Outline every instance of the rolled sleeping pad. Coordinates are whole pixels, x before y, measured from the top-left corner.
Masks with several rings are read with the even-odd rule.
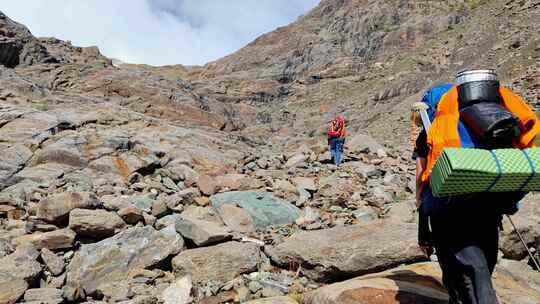
[[[520,136],[519,119],[500,104],[492,102],[483,102],[471,105],[465,108],[460,111],[460,118],[474,135],[476,139],[485,144],[485,148],[489,149],[506,148],[511,148],[514,140]]]

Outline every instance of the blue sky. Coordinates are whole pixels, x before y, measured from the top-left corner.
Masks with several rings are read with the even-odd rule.
[[[316,6],[320,0],[84,0],[28,0],[24,1],[5,1],[0,9],[11,18],[26,25],[37,36],[52,36],[65,40],[71,40],[74,45],[84,46],[97,45],[106,56],[128,62],[161,65],[171,64],[200,65],[222,57],[235,51],[262,34],[292,22]]]

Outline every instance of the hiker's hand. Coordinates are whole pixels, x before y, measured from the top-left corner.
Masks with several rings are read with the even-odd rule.
[[[434,252],[433,246],[425,245],[421,245],[419,246],[420,248],[424,253],[427,257],[430,257]]]

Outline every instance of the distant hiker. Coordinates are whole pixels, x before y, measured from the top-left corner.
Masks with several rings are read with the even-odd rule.
[[[328,131],[328,142],[330,149],[333,161],[336,166],[340,166],[342,159],[343,148],[345,141],[346,133],[345,120],[343,116],[339,115],[331,122]]]
[[[429,181],[431,171],[438,157],[446,147],[487,149],[508,148],[522,149],[534,146],[534,140],[540,129],[540,125],[534,113],[524,101],[510,90],[500,86],[494,70],[472,70],[458,73],[455,85],[448,84],[434,87],[427,91],[422,101],[429,106],[428,113],[432,123],[428,130],[422,130],[417,137],[413,156],[416,160],[416,196],[419,207],[419,228],[418,243],[428,255],[432,253],[434,247],[443,275],[443,282],[448,291],[451,303],[492,304],[498,302],[491,278],[497,261],[499,236],[499,231],[503,214],[512,214],[517,212],[517,203],[526,194],[522,192],[487,192],[465,195],[438,198],[433,196]]]

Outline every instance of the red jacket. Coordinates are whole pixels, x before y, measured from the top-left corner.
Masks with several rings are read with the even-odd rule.
[[[346,135],[345,120],[342,116],[338,116],[335,120],[331,122],[329,129],[327,134],[329,139],[334,138],[344,138]]]

